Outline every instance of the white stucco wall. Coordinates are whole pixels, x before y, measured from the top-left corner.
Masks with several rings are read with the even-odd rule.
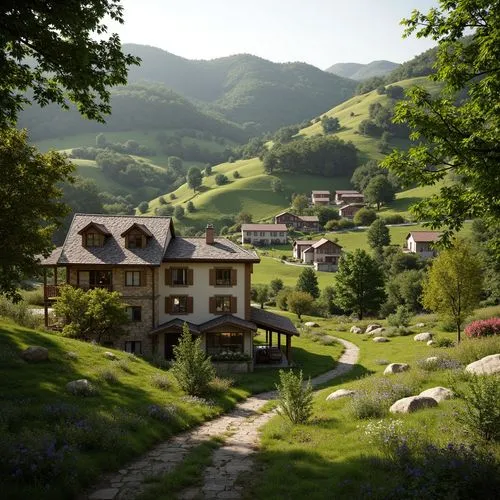
[[[189,263],[163,263],[160,269],[159,290],[160,299],[159,324],[162,324],[172,319],[177,317],[196,324],[200,324],[214,318],[220,315],[209,313],[209,298],[216,295],[227,295],[237,297],[237,313],[233,315],[244,319],[245,315],[245,265],[241,263],[231,264]],[[165,297],[172,295],[187,295],[193,297],[193,314],[174,315],[166,314],[164,305]],[[168,267],[185,267],[193,269],[193,285],[189,286],[180,286],[172,287],[165,284],[165,269]],[[209,286],[209,270],[213,268],[231,268],[237,270],[237,284],[234,286]]]

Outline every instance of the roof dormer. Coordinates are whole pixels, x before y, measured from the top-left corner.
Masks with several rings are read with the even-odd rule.
[[[111,234],[103,224],[95,223],[96,222],[91,222],[79,231],[78,230],[78,234],[82,236],[82,246],[88,248],[103,247],[105,243],[107,237],[111,235]]]
[[[153,235],[151,232],[144,224],[134,223],[125,231],[121,235],[121,237],[125,238],[125,248],[132,249],[145,248],[147,245],[149,239],[153,237]]]

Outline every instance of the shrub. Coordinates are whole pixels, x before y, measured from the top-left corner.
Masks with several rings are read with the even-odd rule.
[[[167,203],[164,197],[165,196],[161,196],[160,195],[159,200],[160,205],[165,205]]]
[[[124,372],[129,374],[133,373],[132,368],[131,370],[130,364],[128,359],[120,359],[115,363],[118,368]]]
[[[149,207],[149,203],[147,201],[143,201],[138,205],[138,209],[141,214],[143,214],[148,211]]]
[[[196,210],[194,205],[192,201],[189,201],[186,206],[187,211],[190,213],[194,212]]]
[[[29,308],[27,302],[21,301],[15,304],[5,297],[0,296],[0,315],[11,319],[20,326],[35,329],[41,328],[43,325],[43,315],[33,314],[33,310]]]
[[[175,200],[177,198],[175,194],[176,193],[170,193],[169,197],[171,200]]]
[[[156,420],[163,422],[171,422],[176,416],[177,412],[177,408],[175,405],[169,404],[161,406],[156,404],[152,404],[147,407],[146,412],[147,416]]]
[[[402,420],[396,419],[392,419],[387,421],[379,420],[375,422],[371,422],[366,425],[364,433],[370,443],[375,446],[389,459],[393,460],[397,458],[400,447],[416,441],[417,437],[415,432],[404,428]]]
[[[500,352],[500,336],[495,336],[491,337],[480,338],[472,340],[467,339],[449,351],[449,356],[458,360],[465,365],[492,354],[496,354]]]
[[[353,221],[356,226],[370,226],[377,218],[376,211],[368,208],[361,208],[354,216]]]
[[[215,184],[219,186],[227,184],[229,181],[228,177],[225,175],[220,173],[215,176]]]
[[[416,363],[419,368],[425,371],[429,372],[443,370],[456,370],[462,367],[461,363],[454,359],[446,357],[444,358],[439,357],[435,360],[428,361],[427,358],[419,360],[418,359]]]
[[[298,375],[291,371],[279,370],[280,383],[275,385],[278,391],[278,413],[287,418],[294,424],[306,423],[309,419],[312,413],[313,397],[311,383],[303,384],[303,379],[302,370]]]
[[[457,418],[469,431],[470,433],[487,441],[496,441],[500,440],[500,375],[492,375],[482,376],[472,375],[466,383],[465,387],[461,386],[454,387],[455,393],[464,401],[465,407],[458,413]]]
[[[500,318],[492,318],[490,319],[474,321],[467,326],[464,331],[465,335],[469,338],[478,338],[496,335],[500,335]]]
[[[110,384],[114,384],[118,383],[119,380],[117,376],[115,371],[110,369],[105,368],[100,370],[99,369],[98,375],[99,379],[106,382]]]
[[[172,216],[172,215],[174,211],[174,207],[170,205],[166,205],[155,208],[155,215],[162,216]]]
[[[387,224],[402,224],[406,222],[405,218],[399,214],[391,214],[383,217],[384,222]]]
[[[435,340],[436,344],[436,347],[445,348],[449,348],[454,346],[455,344],[452,339],[446,338],[440,338]]]
[[[178,383],[182,390],[193,396],[197,396],[201,395],[207,391],[210,383],[215,377],[215,370],[210,360],[201,349],[201,338],[197,337],[194,341],[186,323],[184,323],[182,335],[177,346],[174,347],[174,353],[175,359],[171,370]]]
[[[398,327],[402,326],[403,327],[407,327],[411,323],[412,315],[406,306],[400,304],[397,308],[395,313],[388,316],[387,321],[390,326]]]
[[[210,392],[218,392],[223,393],[227,391],[233,386],[234,382],[235,381],[231,378],[224,378],[216,376],[211,382],[210,381],[209,388]]]
[[[179,205],[174,208],[174,212],[173,214],[175,218],[180,219],[184,218],[185,212],[183,207]]]
[[[171,384],[166,374],[156,374],[151,377],[151,385],[157,388],[162,390],[166,390],[170,388]]]
[[[233,172],[233,178],[237,179],[241,178],[241,175],[237,170]]]
[[[44,306],[44,292],[42,287],[38,287],[32,290],[23,290],[21,294],[23,299],[27,304],[31,305]]]

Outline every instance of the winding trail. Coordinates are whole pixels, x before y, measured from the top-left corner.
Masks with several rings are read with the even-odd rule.
[[[133,500],[147,488],[147,479],[160,474],[168,473],[184,460],[187,453],[194,447],[216,436],[227,436],[223,445],[214,452],[211,466],[206,468],[202,487],[187,488],[177,496],[184,500],[204,498],[209,499],[241,499],[242,487],[236,483],[240,473],[250,472],[254,464],[252,455],[256,452],[259,442],[259,428],[275,415],[274,411],[263,413],[258,412],[268,401],[276,398],[276,391],[270,391],[252,396],[240,403],[230,412],[189,431],[178,435],[160,444],[138,459],[116,473],[106,475],[90,494],[85,495],[80,499],[97,500]],[[358,360],[359,348],[350,342],[337,338],[346,349],[339,359],[336,368],[310,380],[313,386],[321,385],[350,371]]]

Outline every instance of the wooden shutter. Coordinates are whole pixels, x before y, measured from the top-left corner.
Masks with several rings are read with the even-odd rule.
[[[167,297],[165,297],[165,313],[170,314],[172,310],[172,304],[171,297],[169,296]]]
[[[209,284],[210,286],[214,286],[215,285],[216,275],[216,270],[214,269],[210,269],[209,272]]]
[[[235,314],[236,312],[237,314],[237,297],[231,296],[231,313]]]
[[[187,269],[187,284],[189,285],[193,285],[194,281],[194,274],[193,269]]]
[[[193,298],[192,296],[188,296],[187,299],[187,313],[193,313]]]
[[[211,314],[215,314],[216,312],[216,302],[215,297],[210,297],[209,300],[209,311]]]
[[[165,285],[170,286],[171,286],[172,279],[172,275],[171,270],[170,268],[166,268],[165,271]]]
[[[233,286],[237,285],[237,270],[235,269],[231,269],[231,286]]]

